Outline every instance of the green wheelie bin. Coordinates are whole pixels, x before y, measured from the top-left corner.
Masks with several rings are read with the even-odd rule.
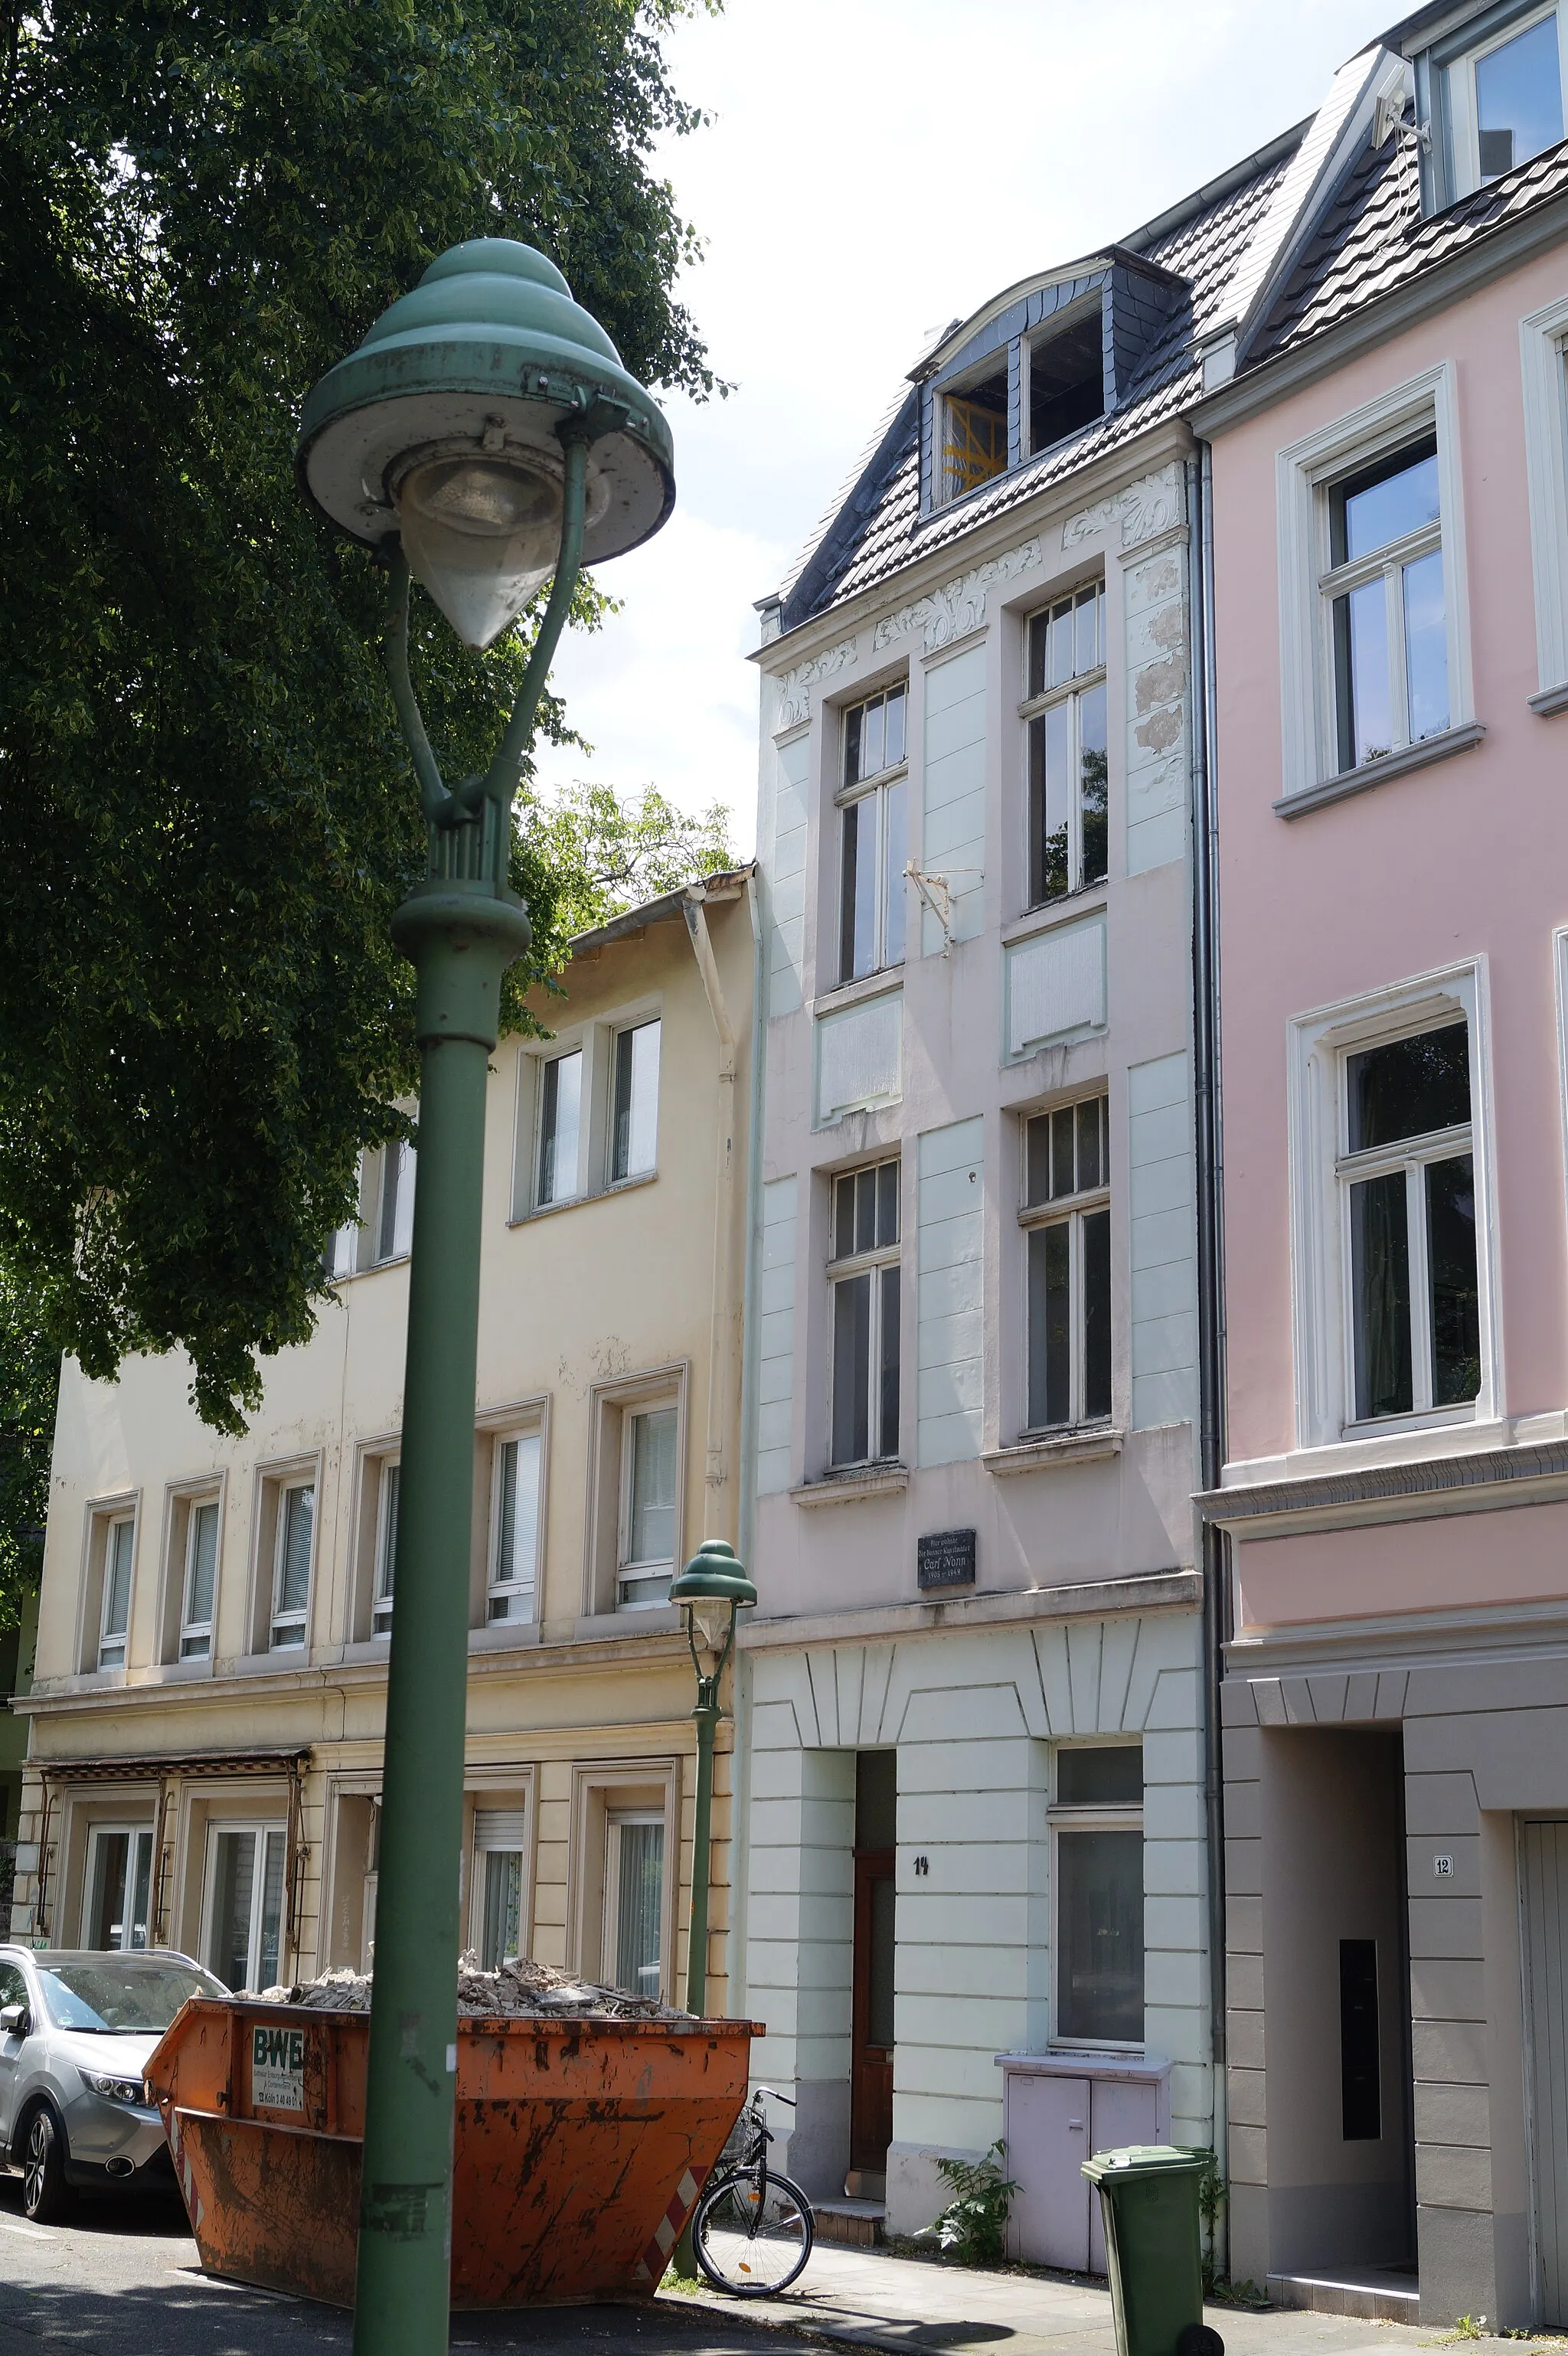
[[[1154,2146],[1100,2152],[1083,2164],[1083,2173],[1100,2191],[1118,2356],[1224,2356],[1221,2338],[1203,2322],[1199,2190],[1211,2155],[1187,2148]]]

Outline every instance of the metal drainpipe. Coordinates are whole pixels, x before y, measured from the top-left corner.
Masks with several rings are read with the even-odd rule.
[[[710,1336],[706,1427],[707,1500],[703,1536],[725,1538],[733,1546],[738,1537],[735,1433],[730,1429],[734,1354],[734,1203],[736,1040],[724,999],[707,921],[702,885],[688,885],[682,910],[720,1044]],[[722,1526],[709,1526],[716,1517]]]
[[[747,877],[746,894],[754,948],[744,1259],[742,1282],[740,1532],[738,1550],[755,1579],[755,1506],[757,1393],[756,1299],[760,1278],[764,1053],[767,1012],[764,941],[755,870]],[[730,1920],[726,1987],[731,2009],[737,2014],[746,2011],[749,1845],[751,1656],[737,1644],[731,1678],[732,1719]]]
[[[1211,465],[1209,444],[1185,462],[1188,498],[1192,732],[1193,854],[1194,1075],[1200,1360],[1200,1480],[1205,1491],[1217,1487],[1224,1453],[1223,1316],[1217,900],[1217,822],[1214,799],[1215,701]],[[1228,2180],[1228,2142],[1224,1816],[1220,1702],[1228,1614],[1228,1582],[1222,1535],[1206,1520],[1200,1524],[1203,1594],[1205,1815],[1208,1845],[1208,1922],[1215,2151],[1221,2182]],[[1214,2255],[1217,2274],[1228,2273],[1229,2199],[1215,2223]]]

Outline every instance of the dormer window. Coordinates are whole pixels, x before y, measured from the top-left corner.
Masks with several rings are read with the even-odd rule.
[[[1102,304],[1098,299],[1066,326],[1034,339],[1029,347],[1030,455],[1047,450],[1104,415],[1105,409]]]
[[[1471,193],[1558,144],[1564,137],[1563,8],[1531,5],[1486,12],[1484,37],[1477,38],[1475,22],[1429,52],[1418,64],[1418,90],[1424,89],[1434,130],[1433,197],[1440,205]]]
[[[946,394],[943,402],[942,499],[955,499],[1006,471],[1008,459],[1008,378],[1006,367],[963,390]]]
[[[1191,288],[1185,279],[1147,256],[1112,246],[1105,252],[1008,291],[948,337],[921,368],[921,494],[923,512],[950,505],[1085,431],[1135,393],[1147,361],[1189,308]]]

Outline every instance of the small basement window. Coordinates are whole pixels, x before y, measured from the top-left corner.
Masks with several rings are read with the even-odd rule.
[[[1063,328],[1037,339],[1029,346],[1029,446],[1031,455],[1045,451],[1104,414],[1102,306],[1098,300]]]
[[[1007,471],[1008,459],[1008,378],[1005,366],[994,375],[958,392],[947,394],[942,402],[941,499],[954,500]]]

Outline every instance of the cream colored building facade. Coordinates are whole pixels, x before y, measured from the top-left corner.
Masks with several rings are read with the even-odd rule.
[[[464,1894],[468,1937],[492,1958],[517,1950],[650,1991],[684,1987],[694,1767],[692,1665],[667,1583],[703,1537],[739,1537],[740,1379],[755,933],[751,873],[741,870],[651,903],[576,942],[561,997],[538,1002],[551,1038],[501,1041],[490,1070],[476,1418]],[[373,1935],[393,1521],[404,1365],[412,1157],[396,1145],[366,1159],[361,1225],[336,1239],[336,1291],[309,1344],[269,1366],[264,1402],[242,1440],[225,1440],[196,1419],[182,1359],[133,1361],[112,1387],[65,1370],[57,1433],[17,1855],[14,1934],[53,1944],[171,1944],[199,1955],[234,1985],[259,1986],[367,1959]],[[730,1735],[725,1723],[717,1761],[710,1991],[716,2009],[726,1997]]]

